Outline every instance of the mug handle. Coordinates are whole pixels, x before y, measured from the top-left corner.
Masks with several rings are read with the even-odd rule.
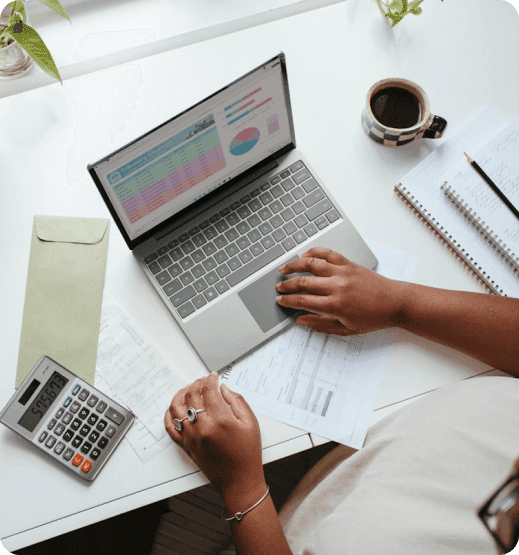
[[[434,139],[442,137],[443,134],[447,126],[447,121],[443,118],[439,116],[433,116],[432,120],[429,126],[425,130],[423,134],[423,138],[427,138]]]

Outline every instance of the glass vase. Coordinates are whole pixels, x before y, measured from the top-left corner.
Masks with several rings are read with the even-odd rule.
[[[0,78],[6,79],[9,78],[14,78],[22,75],[29,71],[33,65],[33,61],[24,49],[15,42],[13,41],[12,43],[4,47],[0,47]],[[0,19],[0,23],[5,26],[7,26],[7,21],[12,12],[12,8],[10,6],[6,6],[2,11]],[[27,14],[26,23],[29,22],[26,6],[25,7],[25,13]]]
[[[24,49],[15,42],[14,42],[0,49],[0,78],[14,78],[22,75],[31,69],[33,62]]]

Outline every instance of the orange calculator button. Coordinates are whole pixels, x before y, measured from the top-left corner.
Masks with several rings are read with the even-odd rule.
[[[84,457],[78,454],[76,454],[74,458],[72,460],[72,464],[75,466],[80,466],[81,462],[83,461]]]
[[[87,460],[85,460],[85,461],[81,467],[81,470],[86,473],[87,472],[89,471],[93,464],[91,461]]]

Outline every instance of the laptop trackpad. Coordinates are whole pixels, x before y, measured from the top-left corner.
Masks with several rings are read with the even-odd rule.
[[[276,268],[271,271],[238,293],[241,299],[263,332],[267,332],[275,326],[287,319],[291,317],[294,319],[298,316],[300,311],[293,309],[279,306],[275,299],[280,294],[276,288],[276,284],[293,276],[283,276]],[[300,257],[295,256],[284,263],[292,262]]]

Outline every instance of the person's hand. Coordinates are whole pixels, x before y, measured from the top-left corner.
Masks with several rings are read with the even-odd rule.
[[[401,313],[406,283],[388,279],[364,267],[350,261],[340,254],[321,248],[314,248],[302,254],[301,258],[279,268],[279,272],[284,275],[308,273],[312,275],[302,275],[285,280],[277,285],[278,291],[284,294],[277,298],[278,305],[312,312],[298,318],[296,322],[320,332],[338,335],[349,335],[371,331],[396,325]]]
[[[188,453],[191,458],[224,496],[238,490],[243,494],[243,490],[252,491],[252,498],[259,492],[263,493],[266,487],[263,473],[260,432],[257,420],[249,405],[242,396],[229,390],[224,384],[218,390],[218,375],[212,374],[208,377],[202,378],[178,392],[174,397],[165,415],[165,427],[171,438]],[[183,428],[180,432],[174,426],[174,418],[182,419],[186,416],[188,407],[206,410],[198,414],[198,420],[193,424],[187,419],[182,422]]]

